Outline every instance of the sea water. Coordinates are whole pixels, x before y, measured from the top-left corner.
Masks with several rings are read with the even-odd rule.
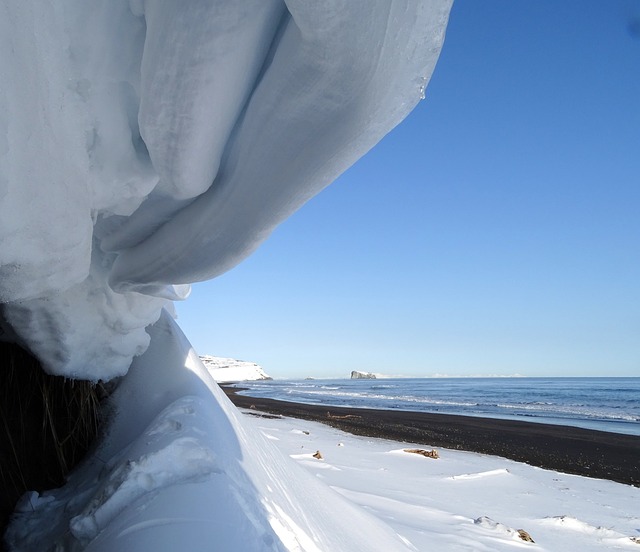
[[[244,382],[238,386],[247,389],[241,394],[316,405],[387,409],[476,416],[568,425],[611,432],[640,435],[640,378],[398,378],[386,379],[282,380]]]

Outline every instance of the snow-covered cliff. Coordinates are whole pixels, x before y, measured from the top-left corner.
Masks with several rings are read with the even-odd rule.
[[[263,380],[273,379],[257,363],[221,357],[216,357],[208,355],[201,355],[200,359],[207,370],[216,382],[220,383],[246,381]]]

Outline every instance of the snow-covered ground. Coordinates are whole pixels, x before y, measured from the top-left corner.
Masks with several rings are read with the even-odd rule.
[[[216,382],[221,383],[271,379],[271,377],[265,372],[261,366],[256,363],[228,358],[205,355],[201,355],[200,359],[205,367]]]
[[[391,552],[413,550],[394,529],[351,501],[341,497],[329,487],[286,457],[229,402],[171,317],[165,312],[151,330],[151,345],[143,356],[137,358],[111,398],[112,416],[101,444],[61,489],[25,495],[6,537],[11,550],[40,552],[50,550],[101,552],[164,552],[211,550],[253,552],[279,551],[322,552],[327,551],[370,552],[372,547]]]
[[[318,423],[288,418],[261,418],[252,410],[245,412],[252,426],[256,427],[282,452],[339,495],[372,514],[399,534],[417,550],[466,551],[510,551],[516,549],[556,552],[622,550],[640,550],[640,489],[622,484],[553,472],[497,457],[438,448],[439,459],[431,459],[405,450],[424,446],[354,436]],[[524,542],[518,532],[522,528],[536,543]],[[322,458],[313,457],[318,450]],[[384,550],[374,546],[370,550]]]
[[[495,551],[522,548],[545,551],[636,550],[640,536],[640,488],[547,471],[500,458],[440,449],[438,460],[402,451],[416,446],[351,436],[319,424],[300,420],[259,418],[253,409],[241,414],[227,399],[171,317],[166,312],[151,330],[151,347],[137,359],[111,399],[112,416],[101,444],[60,490],[25,495],[7,537],[14,550],[30,552],[46,550],[117,552],[209,550],[256,552],[276,551],[323,552],[460,550]],[[536,543],[523,542],[517,533],[523,528]],[[312,456],[319,450],[322,460]]]

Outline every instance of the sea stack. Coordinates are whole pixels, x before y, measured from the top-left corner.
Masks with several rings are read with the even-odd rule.
[[[376,378],[375,374],[366,372],[356,371],[355,370],[351,372],[351,379],[376,379]]]

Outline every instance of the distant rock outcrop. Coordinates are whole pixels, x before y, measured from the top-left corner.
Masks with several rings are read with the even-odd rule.
[[[351,379],[376,379],[376,375],[372,373],[356,371],[355,370],[351,372]]]
[[[244,381],[267,380],[273,379],[266,374],[262,367],[255,363],[251,362],[228,358],[209,356],[211,355],[204,355],[199,357],[216,382],[221,383]]]

